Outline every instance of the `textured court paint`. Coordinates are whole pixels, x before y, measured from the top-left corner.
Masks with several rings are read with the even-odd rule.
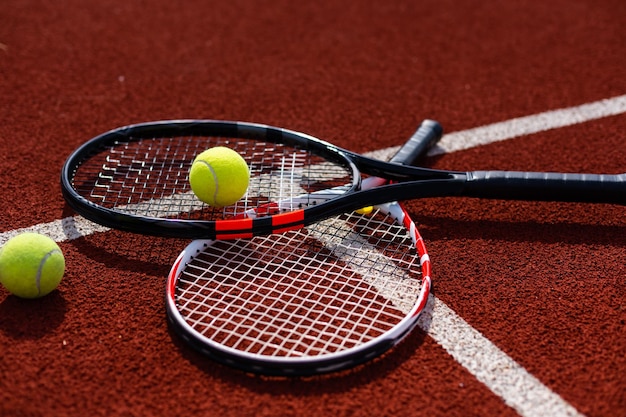
[[[56,220],[51,222],[39,224],[30,227],[17,229],[0,233],[0,245],[4,244],[11,238],[20,234],[29,232],[42,234],[49,237],[57,242],[72,240],[95,233],[108,231],[109,229],[89,221],[80,216],[68,217],[61,220]]]
[[[431,306],[427,307],[419,322],[421,327],[459,363],[522,416],[580,416],[580,413],[487,339],[436,297],[431,297]],[[626,112],[626,95],[611,99],[603,100],[590,104],[542,113],[445,135],[434,153],[447,153],[546,130],[575,124],[599,118]],[[48,235],[58,242],[74,239],[109,229],[94,224],[78,216],[76,216],[17,230],[0,233],[0,245],[19,233],[30,231]],[[398,147],[391,147],[368,153],[367,156],[384,160],[397,151]],[[477,141],[477,136],[485,138]]]

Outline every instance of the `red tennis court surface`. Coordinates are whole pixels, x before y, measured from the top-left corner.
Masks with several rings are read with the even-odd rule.
[[[419,328],[396,348],[378,360],[347,372],[300,379],[272,379],[244,374],[199,356],[168,331],[164,308],[164,282],[170,266],[187,241],[149,238],[98,228],[75,216],[62,199],[58,175],[66,157],[88,138],[121,125],[161,119],[202,118],[255,121],[302,131],[362,153],[400,144],[425,117],[439,120],[446,131],[440,152],[424,161],[429,166],[448,169],[494,169],[618,173],[626,171],[626,25],[626,4],[622,0],[432,1],[277,1],[181,2],[123,0],[79,1],[6,0],[0,8],[0,191],[1,243],[24,229],[42,231],[59,241],[67,260],[66,275],[58,290],[43,299],[23,301],[0,290],[0,416],[292,415],[383,416],[551,415],[626,416],[626,279],[626,225],[624,207],[609,205],[434,199],[406,203],[427,243],[433,264],[434,296]]]

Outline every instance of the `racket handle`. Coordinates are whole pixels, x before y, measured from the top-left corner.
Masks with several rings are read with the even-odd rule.
[[[417,130],[413,135],[388,162],[406,165],[411,165],[424,155],[441,137],[443,133],[443,129],[437,121],[425,119]]]
[[[519,172],[514,171],[476,171],[467,173],[467,179],[461,194],[465,196],[482,198],[539,201],[592,202],[601,203],[626,204],[626,173],[613,175],[599,174]]]
[[[412,136],[400,148],[389,160],[390,163],[401,165],[412,165],[430,149],[442,136],[443,130],[440,124],[433,120],[425,119]],[[383,165],[382,167],[381,176],[372,176],[363,180],[361,187],[363,189],[369,189],[380,186],[389,182],[384,175],[385,170]],[[380,164],[380,161],[369,160],[369,164],[372,165]],[[359,155],[354,155],[355,159],[364,158]]]

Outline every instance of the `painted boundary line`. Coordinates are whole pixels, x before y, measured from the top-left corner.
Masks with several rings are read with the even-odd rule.
[[[440,345],[460,364],[519,414],[525,417],[574,417],[583,416],[571,405],[550,389],[458,315],[442,301],[432,296],[417,324]]]
[[[428,307],[420,319],[419,325],[460,364],[523,417],[546,416],[567,417],[582,416],[577,410],[552,391],[470,325],[439,299],[431,296]],[[578,106],[546,112],[445,135],[436,147],[428,155],[448,153],[557,128],[568,126],[618,114],[626,113],[626,95]],[[0,233],[0,246],[15,235],[26,232],[35,232],[47,235],[59,242],[72,240],[109,229],[95,224],[79,216],[75,216],[16,230]],[[397,146],[370,153],[368,156],[385,160],[399,148]]]
[[[437,145],[430,150],[429,155],[435,155],[453,152],[491,143],[540,132],[582,123],[601,118],[626,113],[626,95],[615,97],[573,107],[549,111],[529,116],[517,118],[462,131],[446,134]]]

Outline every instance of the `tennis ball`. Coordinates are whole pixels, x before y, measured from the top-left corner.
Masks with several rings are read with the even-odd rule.
[[[373,207],[372,206],[368,206],[360,209],[356,210],[356,213],[364,215],[368,215],[372,213],[373,209]]]
[[[189,181],[193,192],[200,200],[214,207],[223,207],[233,204],[243,197],[247,190],[250,177],[248,166],[245,160],[235,151],[227,147],[219,146],[207,150],[197,155],[191,167],[189,175]]]
[[[46,295],[54,290],[63,278],[65,267],[65,260],[60,248],[53,240],[46,236],[35,233],[24,233],[11,238],[0,250],[0,282],[10,293],[23,298],[38,298]]]

